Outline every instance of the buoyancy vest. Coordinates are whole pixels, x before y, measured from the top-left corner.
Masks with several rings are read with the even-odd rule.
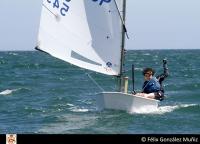
[[[143,87],[143,92],[149,94],[147,93],[157,92],[161,90],[161,86],[157,78],[155,77],[154,76],[151,80],[147,81],[144,82]]]

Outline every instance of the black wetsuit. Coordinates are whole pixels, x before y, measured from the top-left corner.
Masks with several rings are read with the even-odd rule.
[[[164,98],[164,89],[162,83],[167,76],[168,78],[169,73],[168,69],[166,65],[166,64],[163,65],[164,69],[164,73],[160,75],[156,76],[156,77],[158,80],[160,84],[160,91],[159,91],[155,94],[155,98],[158,100],[162,101]]]
[[[168,78],[169,73],[168,68],[167,69],[166,65],[162,66],[164,67],[164,73],[160,75],[156,76],[156,77],[158,80],[161,86],[160,90],[164,93],[164,89],[162,83],[167,76]]]

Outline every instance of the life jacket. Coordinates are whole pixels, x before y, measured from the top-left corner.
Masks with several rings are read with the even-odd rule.
[[[147,93],[157,92],[161,90],[161,86],[157,78],[155,77],[154,76],[151,80],[147,81],[144,82],[143,87],[143,92],[149,94]]]

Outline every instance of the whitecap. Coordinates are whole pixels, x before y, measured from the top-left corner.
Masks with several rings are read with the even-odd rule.
[[[19,53],[9,52],[9,55],[17,56],[18,54]]]
[[[143,71],[143,68],[137,68],[136,66],[135,70],[138,71]]]
[[[7,89],[5,90],[1,92],[0,91],[0,95],[9,95],[18,90],[20,89],[16,89],[10,90],[11,89]]]
[[[81,108],[72,104],[69,103],[65,104],[71,108],[67,108],[71,111],[74,112],[88,112],[89,110],[90,109],[82,108]]]
[[[75,106],[72,104],[68,103],[65,105],[70,106]]]
[[[89,110],[90,109],[86,109],[82,108],[84,109],[78,108],[74,108],[76,109],[72,109],[71,111],[76,112],[88,112]]]
[[[12,90],[6,89],[8,90],[5,90],[1,92],[0,91],[0,95],[8,95],[12,93]]]
[[[193,107],[193,106],[197,106],[197,104],[179,104],[181,105],[169,106],[162,106],[158,108],[158,113],[161,114],[172,112],[175,110],[182,108]]]
[[[159,106],[158,108],[147,106],[136,109],[134,109],[128,113],[132,114],[136,114],[134,113],[139,114],[163,114],[173,112],[173,111],[181,108],[185,108],[190,107],[197,106],[197,104],[179,104],[181,105],[167,106]]]
[[[145,53],[142,55],[148,56],[151,54],[149,53]]]
[[[89,110],[90,109],[75,107],[77,106],[74,106],[68,109],[73,112],[88,112]]]

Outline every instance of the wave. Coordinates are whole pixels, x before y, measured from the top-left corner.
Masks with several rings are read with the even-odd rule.
[[[31,90],[27,88],[18,88],[16,89],[7,89],[0,92],[0,95],[5,95],[3,96],[10,95],[14,92],[24,89],[25,90]]]
[[[90,110],[86,108],[81,108],[72,104],[68,103],[67,102],[67,106],[71,107],[67,109],[71,110],[69,111],[76,112],[88,112]]]
[[[7,53],[10,55],[17,56],[19,54],[17,53],[11,52]]]
[[[68,103],[65,105],[73,107],[75,105]]]
[[[149,53],[145,53],[142,55],[147,56],[152,55]]]
[[[21,90],[19,89],[13,89],[9,90],[11,89],[7,89],[2,91],[1,90],[0,95],[9,95],[16,91]]]
[[[167,106],[161,106],[157,108],[152,107],[148,106],[137,109],[135,109],[128,113],[133,114],[163,114],[173,112],[175,110],[183,108],[198,106],[198,104],[179,104],[181,105]]]
[[[143,68],[137,68],[136,66],[135,70],[138,71],[143,71]]]
[[[90,109],[82,108],[74,108],[70,110],[73,112],[88,112],[89,110]]]

